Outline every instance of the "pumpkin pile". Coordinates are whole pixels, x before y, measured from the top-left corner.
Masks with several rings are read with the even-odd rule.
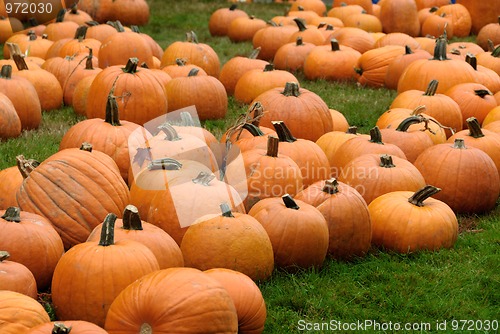
[[[499,1],[456,1],[378,1],[335,1],[328,10],[321,0],[296,0],[285,14],[267,22],[233,6],[214,11],[207,25],[210,35],[253,46],[250,56],[236,55],[223,64],[212,46],[199,41],[195,31],[163,48],[136,26],[147,24],[150,12],[145,0],[85,1],[59,13],[55,21],[15,33],[0,25],[5,59],[0,61],[0,141],[41,126],[42,114],[66,105],[86,118],[71,127],[60,141],[59,151],[40,162],[18,154],[16,166],[0,171],[0,273],[0,307],[6,311],[0,317],[8,331],[29,333],[62,332],[72,327],[97,333],[151,332],[263,332],[267,309],[257,283],[269,279],[277,269],[293,273],[308,268],[320,269],[326,260],[349,261],[365,256],[373,249],[404,253],[452,248],[458,236],[457,214],[481,214],[494,210],[500,195],[500,51],[497,19],[477,14],[500,7]],[[398,95],[367,134],[360,134],[341,112],[327,105],[320,95],[301,86],[300,78],[391,89]],[[219,136],[203,127],[204,121],[226,119],[231,98],[246,111]],[[58,323],[54,322],[33,298],[49,289]],[[477,33],[477,42],[450,44],[449,38],[470,36]],[[26,18],[10,18],[12,28]]]

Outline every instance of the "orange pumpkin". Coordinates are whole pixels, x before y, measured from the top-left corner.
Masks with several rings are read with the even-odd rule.
[[[21,134],[21,121],[16,110],[14,106],[8,97],[4,94],[0,92],[0,122],[2,125],[2,129],[0,129],[0,140],[17,137]],[[0,208],[2,207],[1,203],[2,201],[0,198]]]
[[[55,321],[42,324],[34,327],[29,330],[26,334],[42,334],[63,333],[67,333],[70,331],[74,334],[108,334],[104,329],[90,322],[81,320]]]
[[[18,166],[13,166],[0,170],[0,210],[4,210],[11,206],[17,206],[16,194],[17,190],[21,185],[24,179],[19,171]]]
[[[5,251],[0,251],[0,290],[5,290],[14,291],[28,296],[36,300],[37,298],[37,287],[35,278],[29,269],[21,263],[8,260],[10,256],[9,252]]]
[[[40,303],[34,299],[23,294],[17,292],[5,290],[0,290],[0,308],[2,311],[0,315],[0,323],[2,323],[2,334],[13,334],[22,332],[26,332],[31,328],[44,323],[50,322],[50,318],[48,314]]]
[[[237,4],[233,4],[228,8],[220,8],[214,11],[210,16],[208,25],[209,31],[212,36],[226,36],[230,22],[236,18],[241,17],[248,17],[248,14],[244,11],[237,8]]]
[[[292,35],[297,32],[297,27],[289,25],[278,25],[273,21],[269,21],[270,25],[258,30],[254,35],[252,39],[252,44],[255,49],[260,47],[260,51],[257,55],[258,59],[269,61],[273,60],[275,56],[278,49],[282,46],[290,41]]]
[[[400,32],[405,33],[413,37],[418,36],[420,31],[420,25],[418,19],[417,7],[414,0],[402,0],[398,1],[380,1],[380,17],[383,27],[383,32],[387,33],[396,32]]]

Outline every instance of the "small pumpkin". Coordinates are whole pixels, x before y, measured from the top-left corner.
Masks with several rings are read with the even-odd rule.
[[[36,300],[37,298],[37,287],[35,278],[29,269],[23,264],[13,261],[8,260],[10,256],[9,252],[5,251],[0,251],[0,290],[6,290],[18,292],[28,296]]]
[[[18,292],[4,290],[0,290],[0,309],[2,309],[0,316],[0,323],[2,323],[2,334],[14,334],[22,332],[26,332],[31,328],[50,321],[50,317],[42,305],[34,299]]]

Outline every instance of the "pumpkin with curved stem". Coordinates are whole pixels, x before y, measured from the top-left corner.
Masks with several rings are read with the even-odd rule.
[[[237,8],[237,4],[233,4],[228,8],[220,8],[214,11],[210,16],[208,24],[209,31],[212,36],[226,36],[227,32],[230,22],[236,18],[241,17],[248,17],[248,14],[243,10]]]
[[[238,315],[238,333],[253,333],[258,334],[263,332],[267,314],[265,301],[259,288],[253,280],[248,276],[240,272],[234,270],[223,268],[215,268],[204,271],[205,274],[221,283],[228,292],[232,299],[235,305],[236,311]]]
[[[31,271],[37,283],[37,287],[41,290],[49,288],[55,266],[64,252],[62,240],[48,220],[41,216],[28,212],[22,211],[17,207],[10,207],[5,210],[0,211],[0,224],[3,232],[1,240],[2,250],[9,251],[11,260],[25,265]],[[31,245],[29,247],[20,247],[22,243]],[[45,254],[41,258],[39,254]]]
[[[230,206],[226,203],[221,203],[220,208],[222,214],[211,214],[200,217],[188,228],[182,240],[181,248],[186,266],[205,270],[215,268],[225,268],[242,272],[254,280],[265,280],[269,278],[274,268],[273,247],[270,239],[264,228],[256,219],[249,215],[231,211]]]
[[[31,328],[44,323],[50,322],[50,318],[43,306],[34,299],[23,294],[17,292],[5,290],[0,290],[0,308],[2,311],[0,314],[0,323],[2,323],[2,334],[13,334],[26,332]]]
[[[478,121],[475,117],[471,117],[466,120],[468,129],[456,133],[448,139],[448,143],[453,143],[457,138],[461,138],[464,140],[464,144],[468,147],[472,147],[477,148],[488,154],[495,164],[500,174],[500,136],[496,133],[492,132],[487,129],[482,129]]]
[[[7,96],[12,102],[21,122],[21,129],[24,130],[35,129],[39,127],[41,122],[41,104],[36,90],[31,82],[24,78],[16,75],[12,75],[12,65],[2,65],[0,72],[0,92]]]
[[[364,154],[353,159],[343,168],[342,172],[339,176],[339,180],[349,185],[358,191],[363,197],[368,204],[377,197],[388,192],[403,190],[415,191],[426,185],[424,178],[416,167],[408,160],[386,154],[382,155],[378,154]]]
[[[392,101],[390,108],[405,108],[414,109],[420,106],[425,106],[425,114],[434,118],[444,126],[453,129],[445,129],[446,135],[447,137],[451,136],[452,132],[460,131],[463,127],[463,119],[460,107],[453,99],[446,95],[441,93],[436,93],[439,82],[438,80],[431,80],[425,90],[412,89],[401,93]]]
[[[250,104],[256,100],[258,96],[274,88],[283,87],[288,82],[294,82],[298,83],[298,79],[290,72],[282,70],[276,70],[272,64],[267,64],[263,70],[259,69],[255,69],[247,71],[240,77],[235,86],[234,95],[236,100],[243,103]]]
[[[338,41],[332,37],[330,46],[318,46],[310,51],[305,60],[304,65],[304,75],[310,80],[323,78],[324,79],[338,81],[355,80],[356,74],[353,70],[362,54],[349,47],[339,45]]]
[[[199,43],[196,34],[192,31],[186,33],[186,41],[177,41],[171,44],[165,49],[161,59],[160,68],[171,64],[175,64],[176,60],[180,58],[186,59],[188,64],[193,64],[202,68],[209,75],[218,78],[220,71],[220,61],[218,56],[212,47],[204,43]]]
[[[433,184],[442,189],[435,197],[449,205],[456,213],[479,213],[489,211],[495,207],[500,191],[500,177],[497,169],[492,159],[484,152],[477,148],[465,146],[463,138],[456,138],[453,145],[448,143],[436,145],[427,149],[419,155],[414,164],[420,171],[428,184]]]
[[[257,69],[263,70],[268,63],[268,62],[257,58],[261,48],[255,48],[249,56],[245,57],[237,56],[230,59],[223,65],[220,72],[219,79],[224,86],[228,95],[234,95],[235,86],[243,74],[250,70]]]
[[[279,153],[288,156],[299,166],[303,180],[303,186],[306,188],[313,183],[326,178],[329,176],[330,169],[330,165],[327,157],[323,150],[314,142],[309,140],[295,138],[283,121],[274,121],[272,123],[276,130],[280,142],[279,149]]]
[[[431,197],[441,190],[433,186],[428,185],[413,193],[409,191],[398,191],[388,193],[377,198],[368,206],[372,222],[372,243],[376,246],[401,253],[410,253],[424,250],[435,251],[441,248],[452,248],[458,236],[458,222],[455,214],[448,205],[441,201]]]
[[[109,334],[128,333],[150,333],[154,331],[165,332],[179,332],[192,333],[196,332],[229,333],[238,333],[238,318],[234,304],[229,294],[219,282],[199,270],[192,268],[170,268],[152,273],[137,280],[120,293],[110,307],[104,328]],[[139,294],[142,298],[136,298]],[[132,319],[125,322],[124,319]]]
[[[298,83],[294,82],[287,82],[284,87],[271,89],[255,97],[254,102],[259,101],[262,105],[264,109],[264,114],[260,121],[261,126],[271,127],[274,120],[279,120],[284,121],[297,138],[307,139],[315,142],[321,135],[333,130],[332,118],[328,107],[319,95],[304,88],[300,88]]]
[[[48,59],[43,63],[41,67],[55,75],[62,87],[63,87],[67,79],[76,67],[85,67],[85,61],[88,54],[78,54],[80,55],[62,57],[54,56]],[[93,66],[97,66],[97,59],[92,57]]]
[[[427,148],[433,146],[434,144],[432,140],[428,135],[421,131],[408,131],[411,125],[420,123],[424,121],[422,116],[411,116],[403,120],[396,129],[390,128],[385,128],[380,130],[385,142],[393,144],[399,147],[404,152],[406,157],[409,162],[413,163],[420,153]]]
[[[158,260],[149,248],[139,242],[127,239],[115,241],[114,236],[114,229],[117,215],[110,213],[104,218],[102,232],[98,241],[83,242],[65,253],[59,261],[55,269],[51,288],[52,300],[58,319],[65,320],[78,319],[92,322],[102,327],[108,310],[115,297],[128,285],[146,274],[159,270]]]
[[[295,197],[296,200],[300,200],[314,206],[322,213],[326,220],[329,232],[329,239],[328,254],[334,258],[340,260],[349,260],[365,255],[371,247],[371,223],[368,208],[366,202],[357,190],[346,184],[338,181],[334,178],[326,180],[318,181],[300,192]]]
[[[67,334],[71,332],[73,334],[108,334],[104,329],[90,322],[81,320],[70,320],[68,321],[54,321],[42,324],[34,327],[29,330],[26,334]]]
[[[26,168],[26,159],[22,156],[17,157],[18,165],[25,180],[16,195],[17,200],[21,209],[42,215],[50,221],[61,236],[66,249],[85,241],[93,228],[100,223],[110,211],[117,211],[121,214],[124,208],[129,202],[129,190],[119,171],[118,167],[111,157],[101,151],[93,150],[90,144],[86,143],[80,148],[69,148],[58,152],[52,155],[35,168]]]
[[[467,127],[467,119],[470,117],[475,117],[479,123],[482,123],[488,112],[492,109],[497,106],[496,100],[494,98],[492,93],[482,84],[469,82],[471,83],[463,83],[454,85],[444,92],[444,94],[452,98],[459,105],[463,119],[463,128]]]
[[[10,254],[6,251],[0,251],[0,290],[6,290],[18,292],[28,296],[34,299],[37,299],[37,287],[35,278],[29,269],[21,263],[9,260]]]
[[[124,210],[122,219],[117,219],[115,223],[114,236],[115,242],[123,239],[127,239],[137,241],[143,244],[149,248],[155,256],[158,262],[160,270],[172,267],[180,267],[184,266],[184,261],[179,247],[173,238],[160,228],[144,221],[142,221],[137,208],[132,205],[128,205]],[[100,224],[93,229],[86,242],[93,241],[99,241],[102,229],[104,228],[104,224]]]
[[[43,59],[47,59],[48,55],[50,49],[54,43],[54,41],[48,39],[46,33],[41,36],[36,35],[33,30],[28,30],[26,34],[17,33],[8,38],[5,43],[3,47],[4,59],[8,59],[12,57],[11,52],[10,44],[17,44],[19,47],[21,53],[26,56],[33,57],[37,57]]]
[[[182,77],[174,78],[167,83],[166,88],[166,93],[169,111],[173,111],[194,105],[196,107],[197,115],[200,120],[215,119],[220,119],[225,117],[228,107],[228,102],[226,90],[222,83],[216,78],[212,76],[198,76],[198,69],[191,69],[187,77]]]
[[[98,40],[102,42],[111,35],[117,33],[119,33],[118,32],[114,26],[115,25],[109,24],[101,24],[95,20],[91,20],[91,21],[84,22],[89,26],[86,36],[89,38],[93,38]],[[80,0],[79,3],[80,4],[84,1],[88,1],[86,0]],[[103,3],[103,1],[100,2]]]
[[[274,197],[263,199],[253,206],[249,213],[253,217],[260,222],[268,234],[272,244],[274,255],[275,266],[293,271],[299,268],[321,267],[328,251],[329,234],[328,233],[328,226],[324,217],[318,209],[311,205],[299,200],[295,200],[287,194],[280,197]]]

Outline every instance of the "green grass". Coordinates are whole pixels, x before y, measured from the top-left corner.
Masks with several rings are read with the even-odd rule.
[[[415,332],[436,332],[436,321],[447,321],[447,332],[451,332],[451,321],[463,319],[478,320],[499,320],[500,300],[500,209],[498,205],[496,209],[488,215],[459,217],[461,231],[455,247],[450,250],[401,255],[374,249],[365,257],[346,263],[328,259],[320,270],[306,270],[293,274],[277,270],[269,281],[259,284],[266,301],[268,313],[265,333],[299,333],[299,322],[320,323],[333,321],[352,322],[371,320],[381,323],[396,322],[431,323],[431,331],[424,330]],[[197,33],[199,41],[211,45],[219,55],[222,64],[233,56],[247,54],[253,49],[251,43],[231,43],[227,37],[211,37],[207,28],[209,15],[216,9],[229,5],[226,1],[178,1],[150,0],[152,16],[149,24],[140,30],[155,38],[163,48],[178,40],[183,40],[186,32],[192,30]],[[302,86],[321,96],[330,107],[343,112],[350,124],[358,126],[361,132],[367,132],[374,124],[379,115],[386,110],[396,95],[394,91],[358,87],[355,83],[341,84],[323,81],[307,81],[299,72],[298,77]],[[44,113],[41,127],[37,130],[23,133],[21,137],[0,143],[0,169],[15,165],[15,155],[23,154],[27,157],[42,160],[57,151],[61,137],[70,126],[83,118],[74,114],[70,107],[59,110]],[[205,122],[204,126],[219,136],[247,108],[230,97],[228,116],[223,120]],[[266,20],[285,12],[286,4],[240,4],[239,8]]]

